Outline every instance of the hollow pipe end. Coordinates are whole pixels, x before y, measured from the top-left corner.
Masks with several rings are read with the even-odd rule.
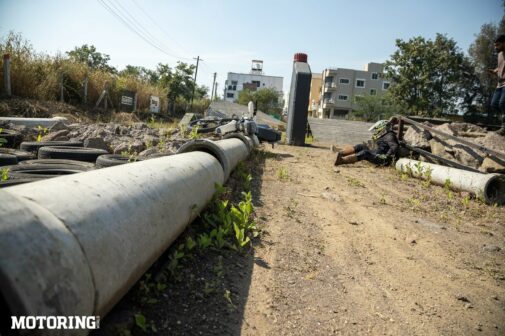
[[[500,174],[493,174],[493,176],[489,179],[484,187],[483,195],[484,199],[487,204],[492,204],[505,205],[505,176]]]
[[[230,174],[230,165],[225,153],[221,148],[212,141],[205,139],[196,139],[186,143],[179,148],[177,154],[185,153],[195,151],[201,151],[210,154],[216,158],[222,166],[225,178],[225,182]]]

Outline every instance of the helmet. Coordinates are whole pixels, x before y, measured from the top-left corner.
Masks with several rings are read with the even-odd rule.
[[[376,139],[385,134],[389,129],[391,125],[388,120],[380,120],[377,122],[368,129],[370,130],[368,131],[373,132],[373,138]]]

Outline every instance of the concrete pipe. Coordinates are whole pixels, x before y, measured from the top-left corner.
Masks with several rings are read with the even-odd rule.
[[[0,282],[0,292],[9,313],[19,315],[105,315],[120,299],[210,201],[215,191],[215,184],[224,182],[223,165],[212,155],[199,151],[189,153],[175,155],[45,180],[7,188],[0,190]]]
[[[233,171],[239,162],[245,160],[249,153],[249,149],[247,145],[243,140],[236,138],[228,138],[230,139],[221,140],[214,142],[223,149],[230,165],[230,171]]]
[[[48,128],[59,122],[65,122],[68,120],[64,117],[42,118],[32,118],[10,117],[0,117],[0,121],[5,121],[17,125],[24,125],[28,127],[33,127],[40,126]]]
[[[396,165],[396,169],[403,172],[410,173],[415,177],[425,179],[429,176],[432,182],[438,185],[444,185],[448,179],[454,189],[470,192],[478,197],[482,197],[487,204],[497,204],[501,205],[505,204],[505,176],[498,174],[482,174],[444,166],[403,158],[397,161]]]
[[[239,162],[247,158],[249,151],[247,145],[243,140],[236,138],[227,139],[216,141],[212,141],[204,139],[198,139],[188,142],[179,148],[178,153],[185,153],[193,151],[199,151],[206,152],[213,155],[218,159],[222,166],[224,171],[225,181],[226,181],[233,170]]]

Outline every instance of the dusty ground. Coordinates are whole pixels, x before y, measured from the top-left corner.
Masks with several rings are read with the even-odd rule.
[[[266,218],[263,245],[255,249],[255,257],[262,259],[267,267],[254,266],[241,332],[245,335],[319,335],[338,334],[439,335],[505,335],[505,278],[504,257],[505,209],[485,205],[437,186],[423,186],[420,181],[403,178],[391,168],[376,168],[367,163],[343,166],[335,173],[331,168],[331,156],[327,149],[278,146],[266,161],[261,181],[261,205],[257,209],[258,216]]]
[[[254,242],[254,248],[240,253],[223,250],[210,250],[187,259],[176,278],[169,280],[161,290],[146,292],[145,279],[103,320],[99,334],[145,335],[132,320],[135,314],[142,313],[148,323],[147,334],[174,335],[361,335],[505,335],[505,208],[489,206],[458,193],[402,176],[392,168],[377,168],[367,163],[343,166],[336,173],[332,169],[332,156],[326,146],[314,147],[294,147],[279,145],[275,149],[265,148],[250,163],[253,174],[253,192],[258,224],[263,230],[261,237]],[[150,278],[159,277],[165,255],[150,272]],[[198,230],[198,223],[193,223],[187,231]]]

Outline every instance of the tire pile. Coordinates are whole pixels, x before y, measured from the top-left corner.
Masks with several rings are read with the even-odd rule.
[[[84,147],[82,141],[23,141],[23,135],[13,130],[1,130],[0,137],[4,139],[0,148],[0,167],[1,173],[0,184],[0,188],[31,182],[54,177],[88,171],[91,170],[124,164],[139,160],[136,158],[132,158],[116,154],[110,154],[107,150],[95,148]]]

